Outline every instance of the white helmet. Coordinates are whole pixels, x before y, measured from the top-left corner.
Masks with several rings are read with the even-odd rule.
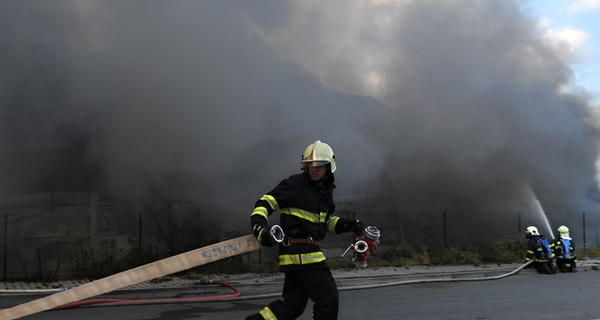
[[[537,228],[534,226],[530,226],[526,228],[526,233],[528,237],[534,236],[538,236],[540,235]]]
[[[569,228],[563,225],[561,225],[557,230],[558,232],[560,237],[564,239],[570,239],[569,232]]]
[[[302,156],[301,169],[312,166],[322,166],[328,164],[330,164],[332,174],[336,169],[335,156],[333,151],[331,147],[327,144],[317,140],[306,148]]]

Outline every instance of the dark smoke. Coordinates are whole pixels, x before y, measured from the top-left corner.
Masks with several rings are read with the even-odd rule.
[[[3,77],[2,126],[2,192],[7,194],[45,190],[62,190],[72,188],[102,188],[131,201],[143,201],[155,190],[178,190],[199,203],[216,217],[228,216],[237,225],[247,226],[248,214],[254,200],[285,176],[299,171],[300,155],[307,145],[319,138],[334,145],[342,162],[366,162],[366,155],[354,155],[350,150],[357,145],[365,146],[368,140],[359,130],[369,108],[383,107],[373,99],[334,92],[326,89],[297,63],[276,57],[259,38],[249,33],[243,7],[234,3],[188,2],[164,3],[159,1],[129,2],[31,1],[33,2],[2,2],[2,47],[8,49],[2,60]]]
[[[345,91],[373,96],[394,110],[394,114],[385,114],[372,125],[379,128],[372,136],[386,150],[386,162],[383,168],[391,200],[401,211],[443,212],[538,213],[534,198],[540,199],[543,209],[559,224],[572,222],[564,213],[586,210],[598,212],[599,204],[588,196],[598,191],[595,164],[598,158],[598,115],[586,97],[562,90],[572,79],[572,72],[562,55],[542,40],[535,27],[536,21],[522,13],[518,1],[410,1],[406,0],[371,6],[356,2],[354,6],[331,2],[294,2],[293,14],[287,27],[266,33],[265,37],[280,54],[294,58],[330,87]],[[367,74],[376,74],[381,81],[364,85]]]
[[[102,188],[132,201],[140,201],[156,190],[170,190],[195,199],[209,212],[245,229],[253,201],[285,176],[295,172],[303,148],[318,138],[332,144],[339,162],[338,182],[340,194],[369,193],[405,212],[508,212],[532,210],[532,200],[536,197],[559,224],[563,211],[598,210],[598,201],[589,200],[597,189],[595,164],[598,158],[598,120],[587,97],[561,91],[573,77],[568,64],[536,35],[534,20],[521,12],[518,1],[397,1],[372,6],[363,1],[202,1],[3,1],[0,5],[0,44],[2,48],[0,94],[1,192],[5,194],[75,188]]]

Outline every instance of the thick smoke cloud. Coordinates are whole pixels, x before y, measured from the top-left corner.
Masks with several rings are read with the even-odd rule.
[[[398,1],[378,3],[363,1],[216,1],[64,1],[2,1],[0,13],[0,43],[2,47],[0,97],[2,193],[16,193],[42,189],[103,188],[132,201],[144,200],[154,190],[168,190],[198,200],[206,211],[237,226],[247,227],[247,215],[255,198],[296,169],[302,149],[317,138],[332,144],[339,162],[338,183],[340,194],[370,193],[406,212],[501,212],[531,210],[534,196],[549,213],[598,209],[598,203],[589,199],[597,188],[595,163],[598,157],[598,119],[585,97],[563,92],[572,74],[565,61],[535,33],[534,21],[521,13],[517,1]]]
[[[130,201],[145,201],[154,190],[199,202],[212,220],[223,222],[223,217],[228,217],[234,225],[247,227],[247,216],[255,200],[285,176],[299,171],[300,156],[306,145],[321,138],[336,147],[339,159],[366,162],[367,155],[354,155],[350,150],[358,145],[366,150],[367,138],[357,129],[367,116],[365,109],[381,105],[373,99],[328,91],[296,63],[276,57],[260,39],[249,32],[243,8],[234,3],[184,2],[165,3],[160,1],[128,2],[60,1],[56,3],[35,2],[3,2],[1,46],[8,49],[3,59],[3,129],[2,192],[10,193],[77,188],[102,188]]]
[[[392,1],[379,4],[356,2],[354,6],[331,2],[295,2],[287,27],[264,32],[263,37],[281,55],[298,61],[327,86],[339,90],[372,96],[396,111],[377,120],[376,140],[383,145],[388,158],[383,171],[388,178],[393,200],[403,210],[466,212],[529,212],[537,210],[536,197],[557,223],[570,223],[564,212],[587,210],[598,211],[598,203],[588,197],[597,190],[594,164],[598,156],[598,117],[584,95],[568,94],[562,89],[570,83],[572,74],[562,54],[545,42],[535,29],[536,21],[522,13],[516,1],[484,2],[455,0],[451,1]]]

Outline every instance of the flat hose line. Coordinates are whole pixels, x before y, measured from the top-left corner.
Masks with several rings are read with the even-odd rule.
[[[201,297],[177,298],[153,299],[97,299],[80,301],[64,305],[53,309],[56,310],[95,305],[108,306],[147,304],[186,303],[184,302],[212,302],[235,301],[259,299],[277,297],[281,296],[281,293],[273,293],[242,296],[239,290],[230,284],[220,281],[210,281],[209,283],[222,285],[232,289],[234,293],[226,295],[209,296]],[[443,282],[456,282],[477,281],[496,280],[511,276],[517,273],[533,262],[528,261],[510,272],[495,276],[487,277],[459,278],[449,278],[424,279],[395,281],[375,284],[339,287],[338,291],[360,290],[411,284]]]
[[[449,279],[445,278],[433,279],[407,280],[390,282],[368,285],[363,285],[339,287],[337,291],[344,291],[368,289],[378,288],[401,285],[425,283],[444,282],[457,282],[474,281],[497,280],[516,274],[534,261],[528,261],[512,271],[497,276],[487,277],[463,278],[455,278]],[[233,299],[223,299],[220,301],[229,301],[248,300],[266,298],[277,297],[281,296],[281,293],[270,293],[272,294],[267,294],[244,296],[241,295]]]

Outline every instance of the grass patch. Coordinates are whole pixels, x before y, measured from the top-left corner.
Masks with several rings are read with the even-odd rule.
[[[368,262],[369,266],[374,267],[397,267],[421,265],[473,264],[476,265],[483,263],[510,263],[523,261],[525,254],[525,242],[520,240],[485,240],[471,245],[455,246],[438,243],[430,245],[413,245],[403,242],[387,244],[379,248],[374,255],[370,256]],[[337,258],[329,259],[331,268],[349,268],[354,267],[350,259],[347,257],[341,261]]]
[[[578,258],[581,259],[591,259],[600,258],[600,248],[586,248],[582,250],[580,251],[582,252],[577,253]]]
[[[118,249],[114,239],[106,239],[99,242],[97,247],[89,249],[81,249],[75,256],[72,262],[72,270],[76,278],[98,279],[129,269],[151,262],[156,261],[156,256],[150,250],[141,248],[133,248],[124,253],[123,250]]]
[[[173,281],[172,280],[173,278],[169,276],[165,276],[161,277],[150,280],[151,283],[156,284],[167,282]]]
[[[406,242],[386,243],[367,259],[370,268],[383,267],[407,267],[421,265],[436,265],[463,264],[478,265],[484,263],[519,263],[524,261],[526,248],[525,239],[488,239],[469,245],[450,245],[442,243],[424,244],[411,244]],[[154,261],[155,257],[145,250],[133,250],[127,253],[124,257],[120,258],[113,241],[105,241],[95,250],[82,250],[75,261],[74,266],[79,275],[91,278],[97,278],[115,273],[135,266]],[[279,271],[276,258],[266,258],[264,253],[261,264],[256,261],[256,253],[246,253],[180,272],[177,276],[193,280],[202,280],[206,275],[219,274],[254,273],[274,273]],[[342,258],[338,255],[329,255],[328,264],[331,269],[350,269],[355,268],[351,253]],[[600,258],[600,248],[586,248],[577,251],[578,259],[589,259]],[[163,277],[153,281],[163,282],[170,281],[171,277]]]
[[[278,267],[277,262],[267,259],[261,263],[252,260],[251,257],[252,253],[247,253],[245,254],[239,255],[220,260],[196,267],[178,274],[180,277],[192,280],[199,280],[204,279],[205,275],[218,274],[256,273],[273,273],[278,272]]]

